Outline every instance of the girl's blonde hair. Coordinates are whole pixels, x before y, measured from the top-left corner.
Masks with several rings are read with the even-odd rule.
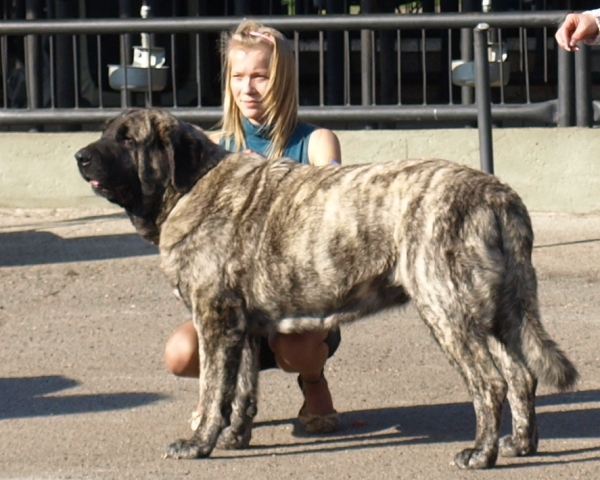
[[[288,141],[297,123],[297,114],[298,106],[295,56],[291,44],[279,31],[262,25],[252,20],[244,20],[223,42],[221,50],[224,61],[223,77],[224,81],[223,117],[220,123],[221,129],[220,135],[225,141],[226,148],[238,151],[246,148],[243,131],[242,115],[232,95],[230,83],[231,71],[230,52],[234,49],[243,49],[266,48],[271,51],[268,86],[263,102],[265,109],[265,115],[262,121],[267,128],[267,135],[271,142],[267,156],[271,158],[281,157]]]

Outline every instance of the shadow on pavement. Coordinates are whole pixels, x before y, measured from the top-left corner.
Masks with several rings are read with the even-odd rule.
[[[61,376],[42,376],[36,377],[0,378],[0,420],[40,416],[63,415],[126,409],[156,402],[167,398],[165,395],[145,392],[128,392],[82,395],[45,396],[52,393],[78,386],[80,382]]]
[[[0,267],[25,266],[30,265],[85,261],[111,259],[138,256],[153,255],[158,253],[157,247],[144,240],[137,233],[84,237],[66,239],[49,232],[29,230],[25,231],[0,233]]]
[[[532,248],[536,249],[540,249],[558,247],[576,245],[600,242],[600,239],[595,238],[595,239],[578,240],[576,241],[563,242],[551,244],[536,245]]]
[[[427,405],[355,411],[341,414],[342,429],[330,436],[311,436],[296,431],[298,426],[293,419],[257,423],[256,428],[294,422],[294,435],[302,440],[294,444],[270,445],[251,444],[251,457],[271,456],[274,448],[278,449],[277,456],[340,452],[350,453],[354,450],[363,450],[424,444],[462,442],[473,442],[475,437],[475,421],[472,403]],[[538,412],[538,423],[541,440],[550,439],[600,438],[600,408],[585,408],[580,405],[587,402],[600,402],[600,389],[566,394],[545,395],[538,398],[538,406],[544,406],[577,404],[572,410]],[[593,462],[599,459],[600,445],[583,448],[570,448],[565,442],[559,450],[546,451],[543,446],[535,456],[519,459],[513,458],[501,459],[495,469],[521,469],[530,467]],[[503,435],[510,433],[510,418],[508,408],[503,421]],[[449,458],[459,452],[449,451]]]
[[[341,414],[342,429],[329,440],[318,440],[316,444],[320,442],[340,442],[339,435],[346,436],[351,441],[356,441],[355,436],[372,435],[380,431],[387,438],[396,440],[402,443],[424,443],[473,441],[475,434],[475,418],[472,403],[457,403],[453,404],[424,405],[345,412]],[[600,438],[600,408],[582,408],[581,403],[600,402],[600,390],[586,391],[539,396],[537,402],[538,410],[537,417],[541,438]],[[577,409],[562,411],[540,411],[538,407],[577,404]],[[508,434],[511,429],[510,411],[506,407],[503,422],[503,434]],[[273,422],[258,422],[255,428],[295,422],[294,420],[282,420]],[[295,423],[294,435],[300,438],[309,438],[307,434],[299,431]]]

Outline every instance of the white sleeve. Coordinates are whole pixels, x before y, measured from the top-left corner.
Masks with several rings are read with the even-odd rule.
[[[589,45],[596,45],[600,44],[600,8],[596,9],[587,11],[584,11],[583,14],[591,14],[595,18],[597,26],[598,26],[598,32],[597,36],[593,39],[589,40],[586,40],[585,43]]]

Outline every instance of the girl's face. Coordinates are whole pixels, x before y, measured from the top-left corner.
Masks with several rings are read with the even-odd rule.
[[[229,52],[229,59],[231,70],[231,75],[229,79],[232,96],[243,116],[249,119],[255,125],[261,124],[265,111],[263,100],[267,91],[269,80],[269,66],[271,53],[268,47],[257,47],[252,49],[234,48]]]

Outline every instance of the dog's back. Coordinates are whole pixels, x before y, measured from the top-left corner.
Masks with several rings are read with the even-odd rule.
[[[441,160],[416,160],[352,166],[311,167],[284,160],[266,161],[251,154],[238,154],[220,164],[189,195],[202,236],[215,231],[210,225],[225,213],[230,220],[225,238],[212,238],[211,242],[194,242],[209,247],[224,240],[221,270],[230,275],[226,282],[238,289],[250,311],[259,312],[262,323],[285,321],[274,328],[282,332],[301,331],[307,328],[327,328],[412,299],[419,305],[440,310],[431,314],[451,318],[459,313],[464,318],[471,318],[495,333],[517,354],[523,356],[537,376],[562,389],[571,385],[576,377],[575,370],[547,337],[539,321],[535,274],[531,261],[533,234],[528,212],[517,194],[496,178],[465,166]]]

